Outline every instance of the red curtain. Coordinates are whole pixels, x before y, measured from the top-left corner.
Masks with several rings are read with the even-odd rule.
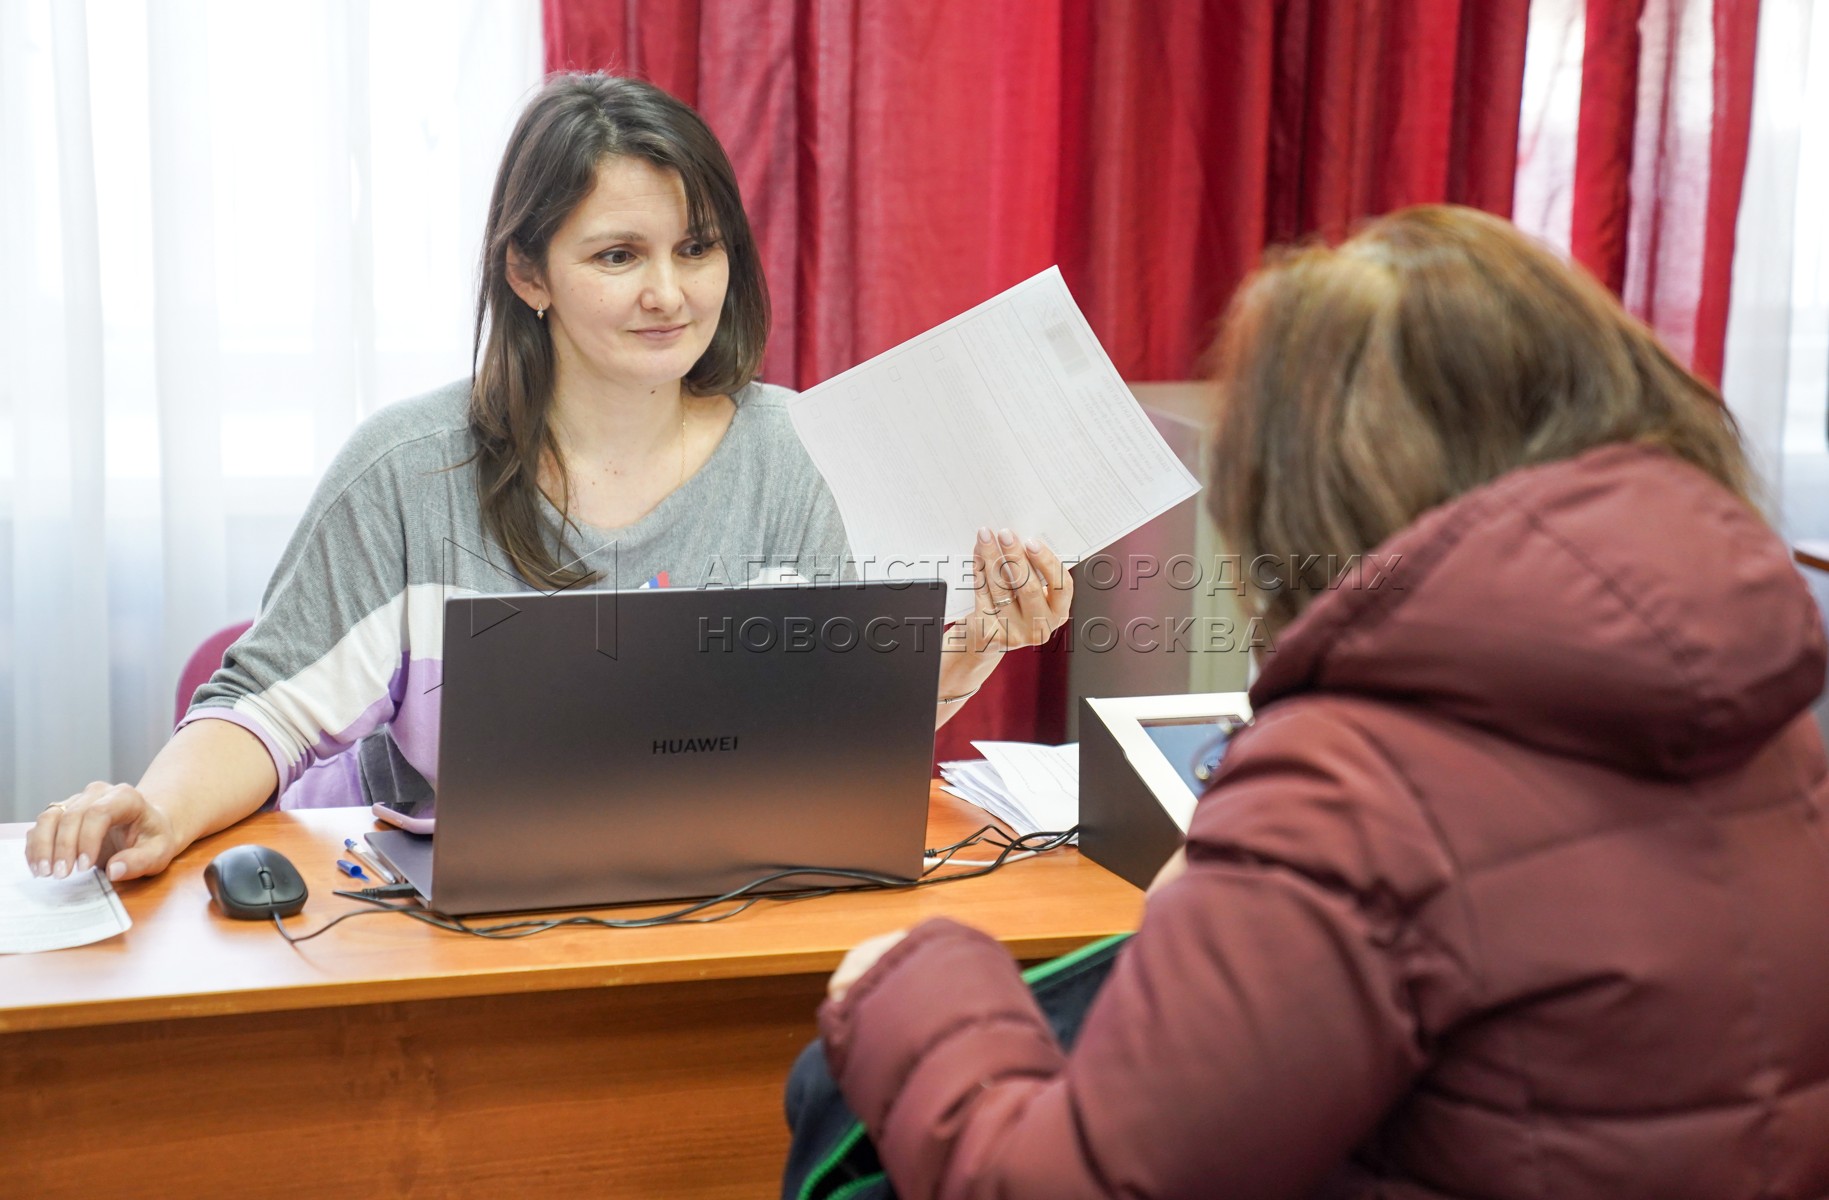
[[[1527,0],[1294,0],[1224,3],[1189,0],[676,0],[545,0],[547,66],[620,72],[649,79],[695,105],[731,152],[762,247],[778,318],[764,376],[803,388],[902,341],[1056,262],[1120,371],[1132,380],[1190,378],[1228,295],[1270,242],[1344,230],[1363,217],[1414,202],[1452,200],[1510,213]],[[1066,657],[1046,649],[1013,653],[980,696],[941,732],[940,757],[968,756],[973,737],[1057,741],[1064,727]]]
[[[1587,0],[1570,240],[1570,252],[1613,290],[1700,374],[1719,382],[1724,350],[1735,230],[1748,151],[1758,16],[1758,0]]]

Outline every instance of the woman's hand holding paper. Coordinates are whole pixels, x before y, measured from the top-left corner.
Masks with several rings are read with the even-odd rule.
[[[954,627],[968,652],[995,653],[1046,642],[1069,617],[1074,584],[1062,561],[1043,543],[1033,538],[1023,538],[1008,528],[994,532],[988,527],[979,529],[973,564],[975,604],[973,614]]]

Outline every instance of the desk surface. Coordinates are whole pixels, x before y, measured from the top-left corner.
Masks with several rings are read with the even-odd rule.
[[[1010,864],[989,876],[915,891],[846,893],[796,902],[766,901],[723,923],[632,930],[562,929],[515,941],[487,940],[441,931],[402,916],[363,915],[295,948],[282,940],[269,922],[233,921],[215,913],[201,875],[209,860],[232,844],[264,843],[287,855],[305,877],[312,899],[287,928],[301,934],[360,903],[330,894],[348,882],[333,866],[344,838],[377,828],[361,808],[263,814],[192,846],[160,877],[117,885],[134,927],[120,936],[87,947],[30,955],[0,956],[0,1032],[410,1000],[828,972],[850,946],[869,936],[945,914],[985,928],[1022,959],[1054,956],[1098,936],[1135,927],[1143,898],[1138,891],[1070,849]],[[934,788],[930,804],[929,844],[946,845],[985,823],[982,813]],[[665,905],[600,910],[619,918],[666,910]],[[0,837],[22,837],[24,826],[0,826]],[[976,847],[961,857],[989,858]]]

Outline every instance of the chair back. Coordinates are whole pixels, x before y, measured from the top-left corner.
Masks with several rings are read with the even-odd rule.
[[[222,629],[206,638],[192,654],[181,671],[176,693],[174,724],[183,718],[197,689],[202,686],[221,665],[226,651],[251,625],[253,621],[243,621]]]

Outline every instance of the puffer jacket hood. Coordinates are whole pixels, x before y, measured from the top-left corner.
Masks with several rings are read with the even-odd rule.
[[[1294,692],[1323,691],[1415,704],[1544,750],[1640,774],[1677,778],[1707,775],[1741,764],[1823,691],[1826,654],[1822,622],[1809,591],[1759,515],[1697,469],[1654,447],[1618,444],[1563,461],[1514,471],[1429,513],[1383,545],[1284,630],[1251,692],[1259,710]],[[1735,547],[1725,556],[1697,549]]]

